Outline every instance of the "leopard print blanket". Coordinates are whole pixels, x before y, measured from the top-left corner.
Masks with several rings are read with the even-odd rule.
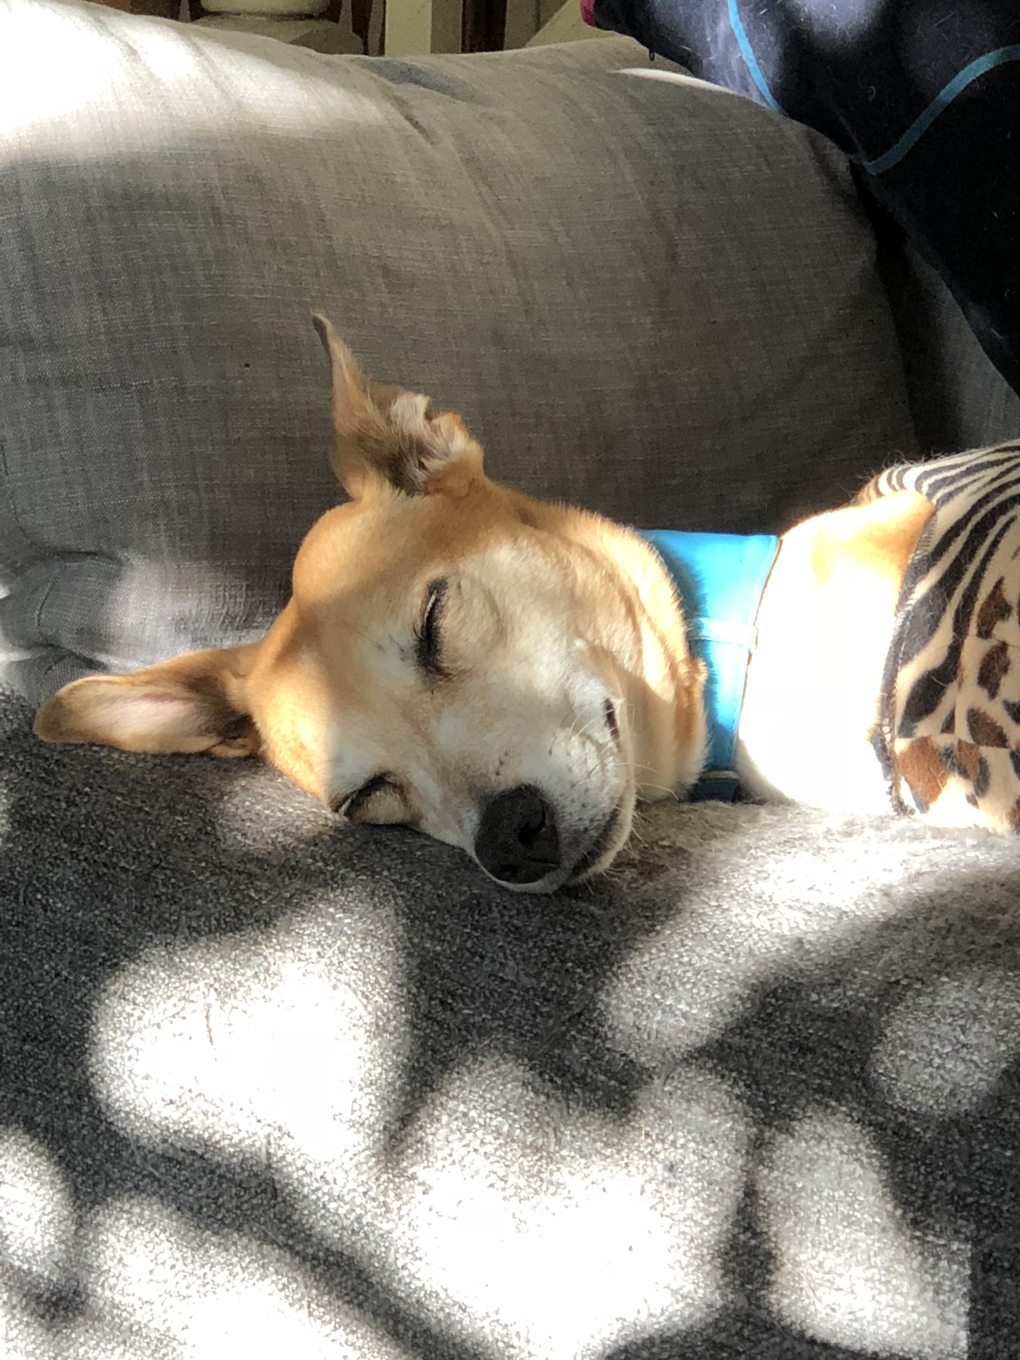
[[[988,449],[890,469],[871,481],[862,494],[865,501],[909,487],[925,496],[937,507],[919,542],[904,579],[882,687],[880,721],[873,742],[887,772],[894,801],[901,810],[916,810],[942,823],[983,825],[998,831],[1020,829],[1020,441]]]

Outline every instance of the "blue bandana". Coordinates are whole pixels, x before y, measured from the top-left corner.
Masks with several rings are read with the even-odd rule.
[[[689,793],[690,799],[733,799],[740,784],[734,770],[736,745],[748,660],[756,645],[755,619],[763,589],[778,550],[778,539],[771,535],[742,535],[657,531],[637,531],[660,556],[672,576],[685,617],[691,652],[705,662],[708,673],[705,692],[709,758],[699,781]]]

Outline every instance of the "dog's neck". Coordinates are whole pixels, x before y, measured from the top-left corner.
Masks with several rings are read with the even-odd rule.
[[[743,535],[644,530],[640,535],[654,547],[673,578],[684,614],[691,651],[707,665],[705,696],[708,744],[706,768],[688,795],[693,799],[706,798],[733,799],[740,782],[736,769],[736,751],[748,663],[756,644],[756,618],[761,597],[778,550],[778,539],[771,535]]]
[[[924,497],[905,491],[867,504],[855,504],[805,521],[784,535],[757,614],[757,647],[749,662],[735,763],[743,789],[753,797],[792,800],[830,809],[880,814],[890,809],[890,794],[885,772],[873,746],[885,665],[890,646],[903,574],[933,507]]]
[[[686,622],[691,650],[705,662],[708,671],[705,698],[709,743],[706,769],[688,797],[732,799],[739,788],[754,798],[799,800],[820,806],[877,812],[888,810],[888,785],[871,742],[882,671],[890,640],[899,576],[858,570],[853,556],[838,549],[823,578],[819,575],[819,526],[824,537],[847,511],[808,521],[785,535],[781,543],[773,537],[651,531],[641,534],[657,551],[674,580]]]

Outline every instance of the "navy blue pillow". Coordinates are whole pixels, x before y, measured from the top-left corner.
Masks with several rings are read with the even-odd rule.
[[[825,134],[852,157],[861,187],[891,213],[949,285],[985,350],[1013,388],[1020,393],[1020,3],[1016,0],[984,0],[977,6],[955,0],[582,0],[582,13],[590,23],[634,37],[651,50],[685,65],[693,74],[739,92]]]

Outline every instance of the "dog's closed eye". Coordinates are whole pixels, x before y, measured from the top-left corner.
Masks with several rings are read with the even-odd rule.
[[[428,587],[422,617],[416,633],[415,659],[420,669],[430,678],[441,679],[447,674],[442,663],[442,656],[440,626],[448,584],[446,579],[441,578],[431,582]]]
[[[383,824],[405,823],[411,820],[411,813],[402,786],[391,776],[385,773],[374,776],[348,795],[334,801],[333,809],[347,820],[358,823]]]

